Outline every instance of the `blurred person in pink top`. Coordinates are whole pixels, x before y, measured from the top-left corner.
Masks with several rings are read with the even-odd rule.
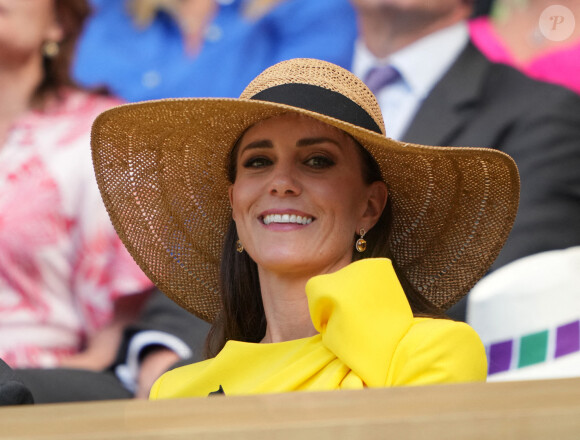
[[[471,20],[469,26],[471,41],[492,61],[510,65],[520,70],[532,78],[561,85],[580,94],[580,0],[562,0],[555,2],[548,0],[496,0],[487,2],[488,15],[484,14]]]
[[[152,285],[120,243],[101,200],[92,168],[89,144],[90,128],[95,117],[104,110],[120,103],[117,99],[77,88],[69,76],[69,69],[76,41],[90,9],[84,0],[0,0],[0,174],[0,334],[0,357],[13,368],[62,366],[100,370],[108,366],[116,354],[124,326],[136,316]]]

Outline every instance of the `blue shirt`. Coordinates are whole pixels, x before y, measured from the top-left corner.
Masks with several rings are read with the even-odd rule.
[[[283,0],[255,22],[242,15],[244,0],[219,1],[219,10],[206,32],[204,44],[199,54],[192,57],[186,53],[179,28],[169,15],[160,12],[149,28],[143,29],[136,27],[127,11],[126,2],[117,0],[93,0],[95,11],[80,39],[73,73],[76,80],[86,87],[107,86],[111,92],[129,101],[174,97],[238,97],[248,83],[266,68],[282,60],[299,57],[319,58],[350,68],[357,28],[354,10],[347,0]]]

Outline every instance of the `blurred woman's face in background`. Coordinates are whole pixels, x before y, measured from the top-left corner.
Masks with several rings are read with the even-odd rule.
[[[61,41],[63,32],[56,19],[55,12],[55,0],[0,0],[0,59],[2,68],[20,65],[28,62],[32,59],[42,59],[42,47],[46,41]]]

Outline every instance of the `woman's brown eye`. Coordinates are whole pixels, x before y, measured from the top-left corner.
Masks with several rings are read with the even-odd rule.
[[[314,168],[327,168],[334,165],[334,161],[329,158],[325,156],[315,156],[310,158],[306,161],[306,165],[307,165]]]
[[[244,168],[260,168],[272,164],[271,160],[268,159],[263,157],[252,157],[244,162],[243,164]]]

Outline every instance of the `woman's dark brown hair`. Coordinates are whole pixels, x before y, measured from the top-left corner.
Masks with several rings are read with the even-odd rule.
[[[64,86],[77,87],[71,75],[71,67],[77,42],[83,29],[84,24],[91,11],[89,4],[86,0],[54,0],[55,10],[55,15],[63,30],[63,37],[62,41],[58,42],[59,48],[58,54],[52,57],[44,57],[43,65],[44,73],[42,81],[36,90],[33,100],[33,104],[38,107],[42,107],[45,103],[47,98],[51,96],[58,97],[60,92]]]
[[[241,253],[235,252],[237,237],[235,222],[231,219],[225,237],[221,263],[221,284],[222,310],[213,323],[206,341],[205,354],[206,358],[215,357],[229,339],[247,342],[259,342],[263,339],[266,329],[266,319],[262,301],[257,265],[246,252]],[[391,203],[387,201],[387,205],[377,223],[365,236],[367,248],[363,254],[354,250],[355,235],[353,238],[353,261],[368,258],[386,257],[390,258],[415,316],[443,317],[442,312],[415,290],[392,258],[388,243],[389,228],[391,216]],[[362,159],[363,176],[367,184],[383,180],[379,166],[369,152],[353,139],[357,146]],[[228,177],[233,184],[236,176],[236,159],[239,141],[229,154]]]

